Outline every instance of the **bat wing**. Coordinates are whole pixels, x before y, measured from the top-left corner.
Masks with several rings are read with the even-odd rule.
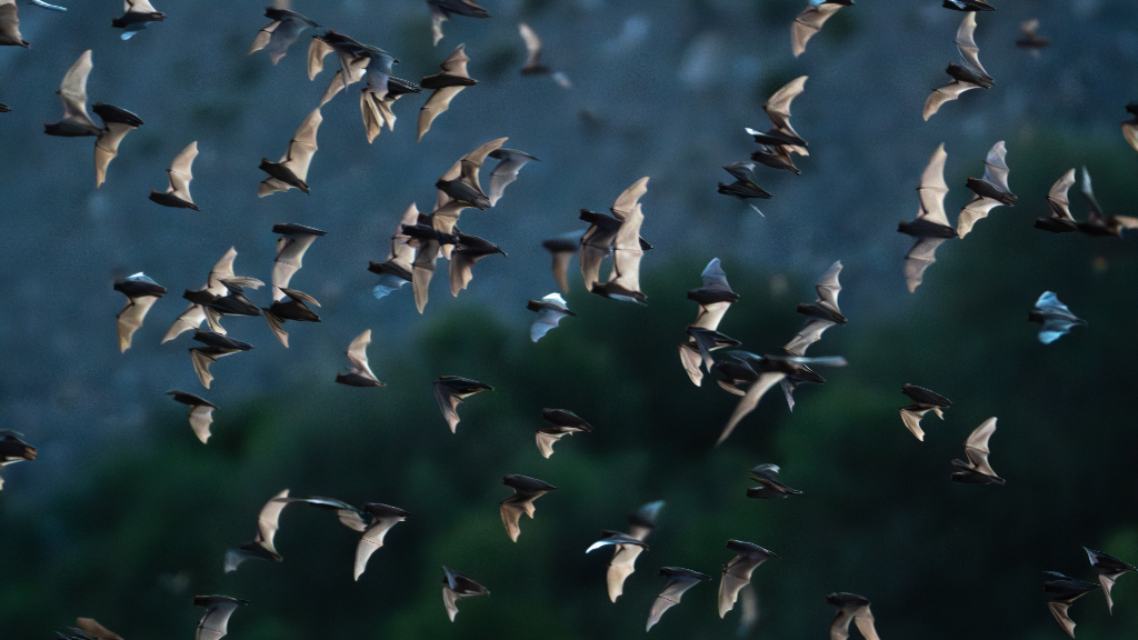
[[[932,155],[922,174],[918,191],[921,209],[917,217],[940,225],[949,226],[944,206],[944,201],[948,192],[948,188],[944,178],[944,171],[947,155],[943,142],[938,147]]]
[[[227,634],[227,626],[231,617],[240,605],[236,602],[218,602],[209,606],[199,623],[196,630],[195,640],[219,640]]]
[[[1053,184],[1048,195],[1048,200],[1051,211],[1051,217],[1075,222],[1069,207],[1069,188],[1074,185],[1076,180],[1075,173],[1075,169],[1070,169]]]
[[[803,92],[808,76],[804,75],[792,80],[772,94],[764,106],[765,111],[776,129],[789,134],[795,137],[799,137],[791,125],[790,119],[791,115],[791,105],[794,99]]]
[[[1122,123],[1121,130],[1125,141],[1136,151],[1138,151],[1138,124],[1130,123]]]
[[[849,626],[853,619],[853,613],[843,608],[839,610],[832,622],[830,628],[830,640],[849,640]]]
[[[1076,624],[1069,615],[1069,611],[1070,603],[1054,602],[1048,602],[1048,608],[1056,621],[1064,632],[1071,638],[1075,639],[1075,630]]]
[[[939,408],[925,409],[913,409],[905,407],[900,410],[900,416],[905,427],[920,441],[924,442],[924,432],[921,426],[921,421],[928,412],[933,411],[936,416],[941,417],[942,413]]]
[[[448,110],[452,100],[467,87],[459,85],[440,88],[434,92],[420,110],[418,121],[418,141],[422,139],[429,131],[435,119],[440,115]]]
[[[126,352],[131,346],[133,335],[142,325],[146,316],[159,297],[153,296],[139,296],[130,299],[126,306],[121,310],[117,317],[117,324],[120,352]]]
[[[969,234],[974,226],[977,222],[986,218],[993,209],[1003,204],[996,200],[976,195],[961,211],[957,223],[957,234],[959,238],[963,238]]]
[[[702,379],[704,375],[701,366],[703,360],[699,350],[688,343],[681,343],[678,348],[679,356],[683,369],[693,384],[698,387],[701,386]]]
[[[1005,141],[999,141],[990,149],[986,158],[984,179],[995,185],[1005,192],[1010,192],[1008,180],[1010,171],[1006,161],[1006,153],[1007,153]]]
[[[966,456],[976,470],[985,475],[996,477],[997,475],[990,465],[988,459],[990,453],[989,441],[997,426],[997,418],[993,417],[986,420],[971,433],[965,443],[965,450]]]
[[[751,575],[757,564],[737,563],[738,555],[723,571],[721,578],[718,595],[718,608],[720,619],[724,618],[733,608],[738,599],[740,591],[750,584]]]
[[[297,236],[283,236],[278,239],[277,251],[275,259],[271,278],[274,289],[274,299],[278,300],[283,298],[283,289],[288,288],[292,277],[303,267],[303,258],[307,251],[319,236],[307,234]]]
[[[646,176],[639,179],[623,191],[614,202],[611,208],[614,215],[623,222],[628,217],[639,214],[642,216],[640,209],[640,200],[646,193],[648,189],[649,177]]]
[[[840,311],[838,300],[841,292],[840,275],[843,268],[841,261],[835,261],[823,275],[816,285],[816,291],[820,302],[824,303],[836,311]]]
[[[522,515],[526,513],[525,507],[511,499],[507,499],[500,504],[500,514],[502,522],[511,541],[516,542],[520,535],[520,519]]]
[[[957,100],[963,94],[971,90],[979,88],[979,86],[969,83],[958,81],[953,82],[934,90],[928,97],[925,103],[922,115],[923,119],[927,121],[938,112],[945,103]]]
[[[213,415],[214,407],[207,405],[199,405],[191,407],[188,419],[192,430],[202,444],[207,444],[211,434],[210,430],[213,420]]]
[[[821,30],[825,23],[840,9],[841,5],[830,3],[825,3],[818,5],[812,5],[803,10],[795,19],[791,26],[792,50],[795,57],[802,55],[806,48],[808,41]]]
[[[439,408],[452,433],[455,433],[460,420],[457,409],[462,400],[458,396],[449,392],[442,384],[436,383],[434,389],[434,395]]]
[[[960,55],[968,66],[986,76],[990,76],[979,60],[979,48],[975,42],[974,33],[977,26],[976,12],[966,12],[956,34],[956,44]]]
[[[629,576],[634,573],[636,560],[644,550],[643,546],[633,545],[617,545],[607,570],[606,579],[607,592],[611,600],[614,604],[623,593],[623,585]]]
[[[905,257],[904,274],[909,292],[913,293],[922,284],[925,271],[936,261],[935,254],[938,247],[947,240],[943,238],[921,238],[916,241]]]
[[[550,331],[556,328],[561,320],[566,317],[567,313],[554,309],[544,308],[538,312],[536,317],[531,325],[530,332],[531,341],[535,343],[539,341]]]
[[[306,181],[310,164],[317,149],[317,132],[323,120],[321,111],[318,107],[308,115],[298,128],[290,141],[287,153],[281,160],[282,164],[302,181]]]
[[[383,546],[385,537],[391,528],[405,519],[401,516],[379,518],[364,532],[357,546],[354,570],[354,580],[358,581],[360,576],[364,573],[368,561],[375,551]]]
[[[187,202],[193,203],[190,191],[190,184],[193,178],[192,165],[199,152],[197,142],[193,141],[174,158],[168,170],[169,186],[167,192]]]
[[[519,33],[523,40],[527,51],[527,58],[523,68],[535,68],[540,66],[540,60],[542,48],[542,42],[534,30],[525,23],[519,23],[518,27]]]
[[[785,373],[777,372],[763,372],[749,388],[740,400],[718,439],[717,445],[725,441],[731,434],[740,421],[752,412],[758,405],[764,395],[773,387],[787,377]]]
[[[572,256],[572,252],[558,252],[553,254],[552,263],[552,272],[560,290],[565,293],[569,292],[568,270]]]
[[[112,122],[108,124],[106,128],[102,130],[96,140],[94,156],[96,175],[96,187],[100,188],[105,181],[107,168],[117,155],[119,146],[126,135],[138,127],[129,124]]]
[[[868,605],[858,608],[855,612],[853,617],[854,623],[865,640],[880,640],[875,627],[875,619]]]
[[[784,350],[791,354],[801,356],[805,355],[808,348],[820,340],[825,331],[836,324],[832,321],[820,318],[813,318],[808,320],[801,330],[784,346]]]
[[[65,74],[59,88],[58,93],[63,104],[64,120],[73,121],[93,129],[98,128],[91,119],[87,111],[87,85],[88,77],[93,67],[92,52],[88,49],[82,53]]]
[[[282,512],[288,505],[289,490],[285,489],[273,496],[262,508],[258,516],[256,542],[265,549],[275,553],[275,536],[279,528],[279,520]]]
[[[488,196],[491,206],[495,205],[502,196],[506,188],[518,179],[520,170],[528,163],[529,159],[525,157],[505,159],[499,162],[491,173],[490,190]]]
[[[692,578],[672,578],[667,584],[663,590],[654,601],[650,610],[646,628],[646,632],[657,624],[666,611],[679,604],[685,592],[698,584],[700,580]]]
[[[371,342],[371,330],[367,329],[352,340],[347,349],[346,354],[351,370],[355,372],[375,380],[375,376],[370,367],[367,354],[367,349]]]
[[[307,68],[308,80],[312,80],[323,71],[324,65],[324,60],[329,54],[334,52],[334,48],[322,39],[314,36],[310,44],[307,57]]]

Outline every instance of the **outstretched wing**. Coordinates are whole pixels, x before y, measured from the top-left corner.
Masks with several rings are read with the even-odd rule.
[[[317,149],[317,132],[323,120],[321,111],[318,107],[306,117],[296,131],[289,144],[288,151],[280,162],[302,181],[306,181],[310,164]]]
[[[717,445],[725,441],[731,434],[740,421],[752,412],[758,405],[764,395],[777,384],[786,378],[786,374],[781,372],[762,372],[757,379],[749,388],[740,400],[718,439]]]
[[[941,107],[946,103],[957,100],[961,95],[971,90],[979,88],[979,86],[969,83],[958,81],[953,82],[934,90],[928,97],[925,103],[922,114],[923,119],[927,121],[938,112]]]
[[[979,49],[973,36],[977,25],[977,12],[966,12],[956,34],[956,44],[960,55],[967,65],[984,76],[990,77],[988,73],[979,60]]]
[[[822,3],[822,4],[807,6],[795,19],[791,27],[792,49],[795,58],[803,54],[806,48],[808,41],[821,30],[824,25],[843,5],[832,3]]]
[[[917,240],[906,255],[904,265],[904,274],[909,292],[913,293],[922,284],[925,271],[936,261],[935,254],[940,245],[947,240],[943,238],[922,238]]]

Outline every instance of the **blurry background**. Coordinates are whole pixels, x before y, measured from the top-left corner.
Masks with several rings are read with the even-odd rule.
[[[1126,102],[1138,98],[1138,13],[1130,0],[1006,1],[979,19],[981,58],[998,83],[919,120],[926,93],[943,82],[960,16],[934,0],[862,3],[835,16],[798,61],[790,57],[789,26],[803,1],[484,0],[492,20],[451,19],[433,49],[425,3],[297,0],[293,7],[325,25],[396,53],[398,74],[417,81],[464,41],[479,85],[459,96],[420,145],[413,138],[420,95],[397,102],[398,128],[366,144],[354,90],[327,105],[307,197],[295,191],[257,200],[258,160],[278,157],[331,78],[305,79],[306,34],[279,66],[245,51],[263,20],[263,1],[165,0],[166,20],[124,43],[109,25],[121,3],[63,0],[68,14],[49,13],[21,1],[22,30],[34,48],[0,50],[0,134],[1,280],[8,312],[0,323],[0,427],[17,429],[40,448],[40,460],[7,468],[0,500],[0,636],[42,639],[77,615],[93,615],[128,638],[190,637],[199,614],[189,603],[194,593],[226,593],[253,602],[233,618],[232,637],[250,640],[367,637],[618,638],[641,632],[665,564],[711,573],[651,634],[663,638],[722,638],[736,634],[738,612],[719,621],[713,598],[728,537],[752,540],[781,554],[754,574],[762,611],[757,637],[823,637],[832,614],[822,597],[835,589],[868,595],[885,638],[1061,638],[1040,594],[1041,569],[1057,569],[1090,579],[1081,544],[1138,561],[1138,435],[1133,428],[1136,274],[1133,242],[1033,231],[1050,184],[1071,166],[1088,165],[1106,210],[1133,214],[1138,159],[1117,130]],[[735,400],[712,385],[690,386],[674,352],[696,307],[683,297],[713,256],[720,256],[740,299],[721,328],[757,352],[781,346],[801,324],[793,305],[814,299],[813,282],[835,258],[844,261],[842,304],[852,322],[827,334],[817,353],[846,355],[852,365],[801,391],[794,415],[773,394],[724,447],[711,447]],[[472,288],[453,301],[438,282],[425,316],[415,314],[409,288],[376,302],[366,261],[384,259],[391,230],[409,201],[429,210],[435,180],[460,154],[500,134],[537,157],[492,212],[467,212],[461,225],[510,252],[479,264]],[[225,249],[238,247],[237,272],[269,279],[275,224],[287,220],[326,228],[293,283],[324,302],[322,325],[291,325],[292,349],[280,348],[261,320],[235,318],[227,328],[258,349],[218,363],[213,391],[201,392],[185,352],[188,338],[159,347],[161,335]],[[579,314],[534,346],[524,302],[554,289],[541,239],[579,227],[577,208],[602,209],[639,175],[652,175],[643,234],[657,247],[642,262],[648,307],[617,304],[585,294],[574,270],[570,304]],[[910,243],[894,226],[915,213],[917,177],[937,143],[947,142],[950,217],[969,199],[964,178],[981,175],[986,149],[1005,138],[1018,207],[998,209],[964,241],[944,246],[917,295],[905,293],[900,262]],[[357,585],[350,575],[356,537],[327,514],[299,508],[286,511],[277,543],[286,560],[222,574],[223,550],[251,538],[260,505],[285,486],[296,494],[393,503],[414,514],[392,532]],[[812,143],[800,177],[761,169],[766,219],[714,191],[722,166],[751,153],[744,126],[767,127],[760,105],[773,90],[800,73],[811,77],[794,107],[796,128]],[[147,124],[127,138],[102,190],[93,190],[92,141],[45,137],[40,126],[60,115],[55,89],[68,66],[87,47],[95,50],[89,96],[136,111]],[[626,513],[654,498],[667,500],[658,529],[616,606],[604,594],[607,552],[582,555],[601,528],[624,528]],[[169,288],[124,356],[116,351],[114,278],[142,270]],[[1138,576],[1119,581],[1113,618],[1097,593],[1073,607],[1080,639],[1132,637],[1138,630]],[[992,489],[951,484],[948,464],[971,429],[992,414],[1000,417],[991,461],[1009,485]],[[496,515],[504,473],[531,474],[558,485],[512,545]],[[164,187],[170,158],[194,138],[201,145],[193,189],[201,214],[159,208],[145,194]],[[450,435],[431,398],[430,382],[441,373],[477,377],[497,389],[465,403],[458,435]],[[1043,348],[1025,315],[1044,288],[1053,290],[1090,324]],[[905,381],[931,387],[956,401],[942,424],[930,416],[921,445],[899,423]],[[596,432],[563,441],[547,462],[532,445],[542,406],[569,408],[594,423]],[[349,339],[371,327],[371,362],[387,388],[370,392],[333,384]],[[574,90],[517,74],[525,53],[515,25],[524,18],[543,36],[547,61],[573,78]],[[486,583],[493,596],[464,602],[457,624],[447,622],[438,594],[443,563]],[[780,463],[785,480],[808,495],[778,504],[746,500],[747,469],[760,462]],[[167,388],[199,392],[219,405],[210,445],[198,444]],[[1013,46],[1021,20],[1036,16],[1053,44],[1037,58]]]

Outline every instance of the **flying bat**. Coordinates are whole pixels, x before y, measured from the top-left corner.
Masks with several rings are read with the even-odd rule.
[[[493,386],[471,379],[457,376],[444,375],[436,379],[433,384],[433,393],[439,408],[451,432],[455,434],[460,420],[457,410],[460,404],[467,399],[485,391],[493,391]]]
[[[217,407],[212,403],[194,394],[178,390],[172,390],[167,392],[175,401],[189,407],[188,420],[192,430],[202,444],[207,444],[211,434],[210,430],[213,420],[213,412]]]
[[[236,547],[227,550],[224,562],[224,573],[231,573],[237,570],[241,564],[250,559],[260,559],[275,562],[281,562],[283,558],[276,549],[274,544],[275,536],[279,528],[279,522],[282,511],[288,506],[289,489],[284,489],[268,500],[262,507],[258,514],[257,530],[253,540]]]
[[[541,241],[542,247],[550,253],[552,258],[551,269],[555,280],[562,293],[568,293],[570,288],[568,277],[569,266],[572,258],[577,252],[580,246],[581,232],[574,231]]]
[[[516,542],[520,536],[520,519],[523,514],[533,519],[536,511],[535,502],[547,493],[557,489],[557,487],[539,479],[519,474],[511,474],[503,477],[503,483],[514,491],[513,495],[502,501],[499,508],[501,519],[508,536],[512,542]]]
[[[730,539],[726,544],[727,549],[733,552],[734,556],[723,566],[718,595],[718,608],[720,619],[724,618],[733,608],[738,599],[740,591],[750,583],[753,572],[766,561],[771,558],[778,558],[777,554],[759,545],[750,542],[734,539]]]
[[[1050,344],[1067,334],[1074,326],[1086,326],[1086,322],[1072,313],[1068,307],[1060,301],[1055,293],[1050,291],[1045,291],[1038,299],[1028,317],[1029,321],[1042,325],[1037,336],[1041,344]]]
[[[531,342],[537,343],[550,331],[556,328],[562,319],[569,316],[576,316],[576,313],[570,310],[566,301],[558,292],[548,294],[540,299],[532,299],[527,302],[527,309],[537,314],[530,327]]]
[[[611,545],[614,549],[606,574],[606,589],[613,604],[622,596],[624,583],[635,570],[635,563],[640,554],[648,548],[645,542],[650,534],[654,531],[659,514],[665,504],[661,499],[643,505],[628,516],[629,528],[627,533],[605,531],[603,538],[587,548],[586,553]]]
[[[313,296],[295,289],[285,288],[280,291],[285,295],[280,300],[276,300],[268,307],[262,308],[262,313],[273,333],[285,348],[289,348],[289,335],[284,327],[284,322],[290,320],[300,322],[321,322],[320,317],[312,308],[322,306]]]
[[[341,524],[362,535],[357,545],[353,572],[354,580],[358,581],[360,576],[364,573],[370,557],[379,549],[383,547],[385,538],[390,529],[407,518],[410,514],[402,509],[391,505],[375,502],[365,503],[361,509],[337,499],[321,497],[299,498],[279,497],[273,499],[287,504],[301,503],[334,513]]]
[[[1076,601],[1088,593],[1099,588],[1097,584],[1068,576],[1062,573],[1054,571],[1044,571],[1044,579],[1043,590],[1047,597],[1049,610],[1060,627],[1070,638],[1074,639],[1076,624],[1069,615],[1069,608]]]
[[[793,410],[793,393],[798,383],[807,382],[823,383],[823,379],[809,365],[845,366],[846,362],[843,357],[807,357],[806,352],[830,327],[848,322],[837,303],[841,288],[839,279],[843,264],[837,260],[823,275],[815,287],[818,297],[815,302],[799,304],[796,311],[808,318],[802,329],[783,346],[782,353],[760,355],[747,352],[738,352],[744,366],[734,366],[735,372],[726,385],[719,384],[729,391],[736,390],[741,392],[741,398],[719,437],[717,445],[725,441],[742,419],[753,412],[767,392],[775,386],[781,384],[789,407]],[[745,392],[736,384],[736,380],[747,385]]]
[[[803,75],[795,78],[771,95],[763,107],[773,126],[764,133],[748,127],[745,131],[753,137],[756,143],[769,147],[777,148],[785,153],[808,156],[807,143],[795,130],[790,122],[792,101],[803,93],[808,76]]]
[[[149,0],[124,0],[124,14],[112,21],[112,27],[124,30],[120,37],[124,41],[130,39],[140,31],[144,29],[151,23],[165,20],[166,14],[154,8]]]
[[[947,154],[943,142],[932,155],[922,175],[918,192],[920,203],[916,219],[911,222],[903,222],[898,225],[898,232],[917,238],[905,258],[904,273],[908,290],[912,294],[922,283],[925,272],[936,261],[935,252],[946,241],[957,237],[957,231],[949,224],[944,207],[944,201],[949,189],[944,179],[944,170]]]
[[[703,374],[702,368],[709,369],[714,364],[709,352],[727,344],[714,338],[710,341],[699,339],[705,335],[693,330],[716,333],[725,314],[731,305],[739,299],[739,295],[732,290],[720,262],[719,258],[713,258],[706,266],[701,274],[702,286],[687,292],[687,297],[699,305],[696,319],[687,327],[687,339],[678,346],[680,361],[691,382],[697,387],[701,385]]]
[[[754,162],[737,162],[722,167],[735,179],[733,183],[718,182],[717,193],[730,196],[747,203],[749,207],[761,216],[766,216],[757,206],[747,201],[754,199],[768,199],[773,196],[756,182],[755,170],[756,166]]]
[[[254,277],[236,275],[233,266],[238,251],[232,246],[218,261],[212,269],[204,286],[194,292],[188,292],[182,297],[198,299],[198,295],[211,300],[224,296],[230,290],[225,283],[235,284],[242,288],[257,289],[265,284]],[[214,332],[225,335],[225,331],[211,314],[207,313],[205,305],[192,302],[175,321],[162,339],[163,344],[176,338],[183,333],[199,328],[203,321],[210,321],[211,328]]]
[[[309,114],[297,129],[289,143],[287,151],[278,162],[272,162],[265,158],[260,161],[259,169],[269,175],[258,186],[258,197],[262,197],[296,188],[306,194],[310,192],[307,177],[310,165],[314,155],[317,150],[317,133],[324,119],[319,107]]]
[[[431,17],[432,43],[435,47],[444,36],[442,24],[453,15],[476,18],[486,18],[491,17],[487,10],[479,5],[473,0],[426,0]]]
[[[747,497],[754,499],[785,499],[790,497],[804,495],[803,491],[791,487],[780,480],[780,468],[777,464],[766,463],[757,465],[750,470],[750,480],[758,485],[747,489]]]
[[[946,103],[957,100],[962,94],[975,89],[990,89],[995,85],[994,80],[985,69],[979,59],[979,49],[973,36],[977,25],[976,12],[967,12],[962,20],[956,36],[956,45],[963,64],[950,63],[946,69],[946,73],[953,78],[952,82],[934,90],[928,97],[925,103],[922,116],[926,122]]]
[[[417,139],[421,141],[428,131],[437,117],[448,110],[453,99],[466,88],[479,83],[469,75],[467,68],[469,60],[464,47],[461,43],[440,66],[442,72],[429,76],[423,77],[419,83],[422,88],[433,90],[433,92],[421,109],[419,114]]]
[[[1018,48],[1029,50],[1035,56],[1039,55],[1040,50],[1050,46],[1050,40],[1046,37],[1039,35],[1038,30],[1041,22],[1036,17],[1022,22],[1020,26],[1021,36],[1014,42]]]
[[[366,329],[350,342],[346,352],[348,363],[348,373],[337,373],[335,380],[338,383],[350,386],[367,388],[374,387],[382,387],[386,385],[377,379],[370,367],[367,355],[367,349],[371,341],[371,329]]]
[[[278,64],[286,55],[289,49],[306,30],[320,26],[316,22],[297,12],[282,8],[268,7],[265,11],[265,17],[269,18],[270,22],[259,30],[249,50],[250,55],[266,49],[273,65]]]
[[[490,595],[490,591],[481,584],[466,576],[443,566],[444,572],[442,594],[443,601],[449,620],[453,623],[458,613],[458,602],[464,598]]]
[[[91,109],[103,120],[103,127],[96,126],[87,111],[87,81],[93,66],[91,50],[86,50],[66,73],[57,92],[63,105],[63,117],[58,122],[46,124],[44,130],[47,135],[70,137],[95,136],[94,160],[96,175],[96,189],[105,182],[107,169],[118,153],[119,146],[127,134],[142,126],[143,122],[136,114],[109,104],[95,103]]]
[[[664,613],[671,608],[679,604],[684,593],[700,583],[711,579],[705,574],[689,569],[678,567],[662,567],[659,574],[667,579],[664,589],[658,594],[651,607],[646,626],[646,632],[658,623]]]
[[[1052,185],[1047,198],[1049,209],[1049,217],[1036,219],[1034,224],[1035,228],[1056,233],[1064,233],[1078,230],[1077,223],[1071,212],[1068,194],[1070,188],[1076,182],[1075,169],[1071,168]]]
[[[572,89],[572,83],[569,78],[563,71],[555,70],[541,61],[543,45],[541,40],[535,31],[527,24],[523,22],[518,24],[519,33],[523,40],[526,48],[526,60],[521,70],[522,76],[548,76],[564,89]]]
[[[247,343],[229,338],[224,335],[210,331],[195,330],[193,339],[202,344],[189,349],[192,364],[199,381],[208,390],[214,380],[209,368],[219,359],[237,353],[251,350],[253,346]]]
[[[195,633],[195,640],[219,640],[228,634],[228,622],[235,611],[242,606],[247,605],[248,601],[222,595],[198,595],[193,598],[194,606],[206,608],[205,612],[200,620]]]
[[[1092,178],[1084,166],[1082,170],[1081,192],[1090,204],[1087,220],[1077,223],[1078,230],[1091,237],[1122,237],[1124,231],[1138,229],[1138,216],[1107,215],[1098,202],[1093,192]]]
[[[1138,572],[1134,566],[1104,552],[1083,547],[1091,567],[1098,576],[1099,583],[1108,605],[1108,611],[1112,613],[1114,604],[1111,593],[1116,581],[1124,574]]]
[[[4,467],[24,461],[35,461],[38,456],[38,449],[22,439],[23,435],[11,430],[0,430],[0,472]],[[0,475],[0,491],[4,485],[4,478]]]
[[[417,84],[410,81],[392,76],[387,79],[386,92],[374,91],[363,91],[360,96],[361,110],[366,137],[369,144],[379,137],[384,127],[393,132],[397,118],[394,112],[394,103],[402,96],[421,92],[422,88]]]
[[[951,475],[953,481],[970,484],[993,485],[1004,485],[1007,481],[996,474],[989,462],[989,441],[992,435],[996,430],[997,418],[993,417],[984,421],[970,434],[965,443],[965,460],[953,459],[951,463],[954,469]]]
[[[131,346],[133,335],[142,325],[152,306],[165,294],[167,290],[141,271],[114,282],[113,288],[128,298],[128,304],[117,314],[117,328],[120,352],[126,352]]]
[[[275,259],[272,272],[273,300],[282,300],[285,296],[284,289],[288,288],[295,273],[301,269],[304,256],[316,239],[327,234],[322,230],[304,225],[292,223],[283,223],[272,226],[272,232],[281,236],[277,239]]]
[[[973,197],[961,211],[957,223],[957,235],[962,239],[969,234],[975,224],[988,216],[992,209],[999,206],[1014,206],[1019,198],[1010,191],[1008,184],[1009,169],[1006,160],[1006,144],[1001,139],[989,150],[986,160],[984,176],[980,179],[970,177],[966,180],[968,189],[974,193]]]
[[[19,46],[25,48],[30,47],[30,43],[23,39],[20,29],[20,22],[16,0],[0,0],[0,46]]]
[[[431,215],[430,225],[436,230],[447,235],[453,234],[461,213],[468,208],[476,208],[484,210],[490,207],[489,197],[485,193],[480,185],[479,173],[486,159],[490,154],[499,149],[508,141],[508,137],[500,137],[486,142],[459,158],[436,182],[436,203]],[[444,244],[441,249],[443,256],[449,259],[452,248],[449,244]]]
[[[542,418],[547,424],[536,431],[536,445],[543,458],[551,458],[554,452],[554,445],[563,438],[578,433],[588,433],[592,432],[592,426],[585,420],[573,412],[565,409],[553,409],[547,408],[542,410]]]
[[[854,4],[854,0],[809,0],[809,6],[798,14],[791,26],[792,51],[795,57],[799,57],[805,52],[808,41],[821,30],[826,22],[838,11]]]
[[[611,242],[612,264],[608,280],[602,283],[593,281],[589,290],[593,293],[617,301],[645,304],[647,297],[640,289],[640,263],[645,252],[640,236],[644,215],[640,202],[648,188],[649,176],[641,178],[628,187],[618,198],[612,208],[612,213],[619,223]],[[582,238],[582,248],[591,242],[589,231]],[[584,250],[581,257],[582,269],[586,268]]]
[[[856,594],[844,592],[836,592],[826,596],[827,603],[838,609],[837,613],[830,626],[830,640],[849,640],[849,627],[852,621],[865,640],[879,640],[875,625],[875,620],[871,610],[871,603],[869,599]]]
[[[929,389],[907,383],[902,386],[901,392],[913,400],[911,404],[905,406],[900,409],[900,416],[905,427],[920,441],[924,441],[925,434],[921,427],[921,420],[927,413],[931,412],[943,421],[943,411],[951,406],[951,400]]]
[[[436,230],[437,214],[430,214],[425,221],[414,225],[403,225],[402,230],[409,238],[408,242],[415,252],[412,267],[411,279],[413,296],[417,311],[422,315],[429,300],[429,288],[439,256],[450,256],[450,251],[458,242],[457,235]]]
[[[498,160],[498,163],[491,172],[490,190],[488,194],[489,203],[492,208],[502,196],[506,188],[518,179],[519,172],[525,165],[532,161],[539,161],[537,157],[523,151],[512,149],[499,148],[489,153],[489,157]]]
[[[199,212],[199,207],[194,203],[190,191],[190,184],[193,178],[192,171],[192,165],[199,152],[198,150],[197,141],[193,141],[176,155],[167,171],[169,184],[165,192],[151,191],[149,197],[151,201],[164,206],[175,208],[187,208]]]
[[[465,234],[460,231],[456,233],[457,241],[454,245],[449,266],[450,289],[453,297],[457,297],[460,291],[465,290],[473,279],[473,268],[476,263],[485,258],[494,255],[507,256],[506,252],[491,242],[477,236]]]
[[[413,226],[419,223],[420,214],[416,204],[412,203],[405,211],[390,240],[390,247],[385,261],[381,262],[369,261],[368,271],[379,275],[379,282],[372,288],[373,296],[377,299],[382,299],[412,281],[412,270],[416,252],[415,248],[411,243],[411,237],[403,231],[405,226]]]

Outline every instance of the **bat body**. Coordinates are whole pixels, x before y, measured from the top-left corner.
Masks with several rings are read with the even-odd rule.
[[[495,255],[508,255],[501,248],[489,241],[477,236],[457,232],[457,241],[452,252],[449,269],[451,292],[453,297],[457,297],[460,291],[465,290],[473,279],[473,268],[475,264],[484,258]]]
[[[213,413],[217,406],[207,400],[189,392],[177,390],[172,390],[167,392],[175,401],[189,407],[188,420],[192,430],[202,444],[207,444],[211,434],[210,430],[213,420]]]
[[[931,412],[939,418],[943,420],[943,411],[951,406],[951,400],[929,389],[907,383],[902,386],[901,392],[913,400],[911,404],[905,406],[900,409],[900,416],[904,425],[918,440],[923,442],[925,434],[921,427],[921,420],[927,413]]]
[[[945,71],[954,81],[937,89],[928,96],[923,109],[922,117],[927,122],[945,103],[956,100],[966,92],[976,89],[990,89],[995,85],[994,80],[979,60],[979,49],[975,41],[974,34],[977,24],[975,11],[968,11],[962,20],[956,35],[956,45],[963,64],[950,63]]]
[[[547,425],[537,429],[535,438],[538,449],[543,458],[551,458],[554,452],[553,446],[563,438],[578,433],[588,433],[592,432],[592,426],[582,418],[571,411],[563,409],[551,409],[547,408],[542,410],[542,416]]]
[[[755,179],[755,162],[737,162],[723,167],[735,180],[731,183],[718,182],[717,193],[730,196],[745,202],[752,199],[769,199],[773,196],[760,186]],[[751,205],[754,210],[763,216],[761,211]]]
[[[296,289],[285,288],[281,290],[284,295],[282,299],[276,300],[268,307],[260,309],[271,330],[284,347],[289,348],[289,335],[284,328],[284,322],[290,320],[300,322],[321,322],[320,317],[311,307],[320,307],[320,303],[312,296]]]
[[[969,484],[992,485],[1002,486],[1007,482],[995,473],[989,462],[989,440],[996,430],[997,418],[993,417],[986,420],[971,433],[965,443],[965,460],[955,459],[951,462],[954,469],[951,476],[952,481]]]
[[[166,20],[166,14],[154,8],[149,0],[124,0],[124,13],[119,17],[112,20],[112,27],[124,30],[120,37],[123,40],[128,40],[152,23]]]
[[[24,440],[22,434],[9,430],[0,430],[0,472],[4,467],[24,461],[35,461],[38,456],[38,449]],[[0,491],[4,485],[4,478],[0,475]]]
[[[480,393],[493,390],[492,386],[472,379],[456,376],[445,375],[437,378],[433,384],[434,397],[451,432],[455,434],[460,420],[457,410],[462,401]]]
[[[1051,571],[1045,571],[1044,578],[1043,590],[1047,597],[1049,610],[1060,627],[1070,638],[1074,639],[1076,624],[1069,614],[1069,608],[1076,601],[1088,593],[1099,588],[1098,584],[1093,583],[1071,577],[1059,572]]]
[[[465,598],[490,595],[490,591],[484,586],[472,579],[460,573],[454,571],[444,566],[444,572],[442,594],[443,601],[449,620],[453,623],[458,613],[458,602]]]
[[[119,313],[116,317],[120,352],[126,352],[131,346],[134,333],[140,328],[153,305],[168,291],[141,271],[115,282],[112,288],[127,297],[128,303]]]
[[[780,466],[773,464],[768,463],[755,466],[750,473],[751,481],[758,485],[747,489],[747,497],[754,499],[784,499],[794,496],[804,495],[803,491],[791,487],[780,480]]]
[[[1038,299],[1028,317],[1029,321],[1037,323],[1041,325],[1038,335],[1039,341],[1044,344],[1050,344],[1067,334],[1074,326],[1086,326],[1086,322],[1074,314],[1065,304],[1060,301],[1055,293],[1050,291],[1045,291]]]
[[[555,491],[557,487],[539,479],[519,474],[512,474],[503,477],[503,483],[513,489],[514,494],[501,502],[499,509],[500,515],[508,536],[512,542],[516,542],[521,535],[520,520],[523,514],[533,519],[536,511],[535,502],[550,491]]]
[[[348,363],[348,371],[336,374],[335,382],[349,386],[369,388],[386,386],[378,380],[370,367],[367,355],[367,349],[371,341],[371,330],[367,329],[352,340],[346,352]]]

